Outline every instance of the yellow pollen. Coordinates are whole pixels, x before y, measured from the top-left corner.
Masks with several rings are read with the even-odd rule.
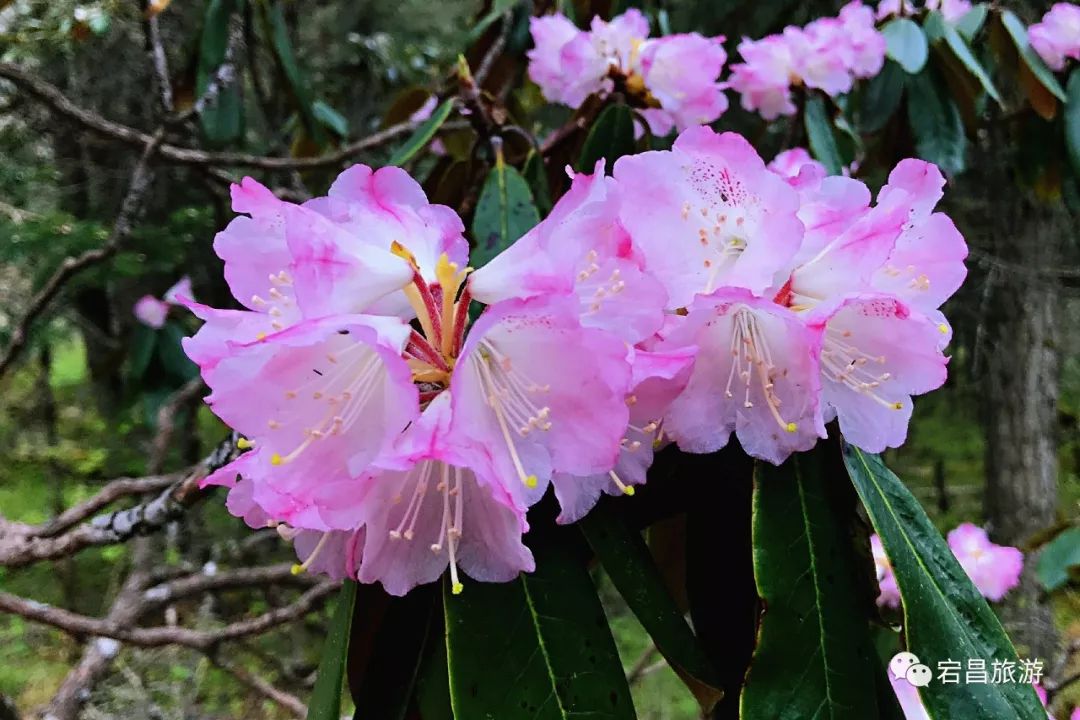
[[[259,332],[256,336],[256,340],[260,341],[265,339],[267,335],[266,334],[265,332]]]
[[[538,483],[538,479],[536,475],[528,475],[524,480],[525,486],[531,489],[537,487]]]
[[[461,594],[464,588],[462,582],[454,582],[451,589],[453,595],[457,595]]]
[[[304,570],[303,564],[296,563],[291,566],[290,571],[292,575],[297,575],[301,574]]]
[[[239,449],[243,450],[248,449],[254,446],[254,443],[246,438],[241,437],[237,440],[236,444]]]
[[[937,327],[940,333],[945,334],[949,333],[948,332],[948,326],[944,323],[940,323]]]
[[[898,410],[902,409],[902,403],[900,402],[895,402],[891,404],[892,409]]]
[[[788,422],[785,428],[786,431],[790,433],[795,433],[797,430],[797,424],[794,422]]]
[[[278,453],[273,453],[271,456],[271,464],[275,466],[279,466],[283,464],[283,460],[282,456]]]

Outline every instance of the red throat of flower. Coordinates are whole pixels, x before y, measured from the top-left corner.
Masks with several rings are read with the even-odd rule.
[[[789,276],[789,278],[774,297],[774,301],[775,303],[784,307],[791,307],[793,298],[792,285],[792,280]]]
[[[413,373],[413,380],[423,386],[422,399],[430,400],[448,383],[450,374],[461,350],[471,297],[465,282],[472,268],[460,269],[457,264],[450,261],[446,252],[440,256],[435,269],[436,281],[430,284],[422,277],[413,254],[395,241],[390,250],[408,261],[414,270],[412,282],[405,287],[404,291],[417,317],[421,330],[413,332],[406,348],[407,358]]]

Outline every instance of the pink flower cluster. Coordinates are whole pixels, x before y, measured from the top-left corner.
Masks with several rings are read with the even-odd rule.
[[[744,39],[737,48],[744,62],[731,65],[730,87],[740,93],[742,106],[747,110],[756,111],[768,120],[795,113],[796,109],[791,96],[791,87],[800,83],[834,96],[849,92],[856,78],[869,78],[881,71],[885,56],[885,39],[875,27],[874,10],[855,0],[842,8],[838,17],[820,18],[802,28],[789,26],[782,33],[755,40]]]
[[[179,297],[191,298],[193,296],[191,288],[191,281],[189,277],[185,276],[168,289],[160,299],[149,294],[140,298],[133,306],[133,313],[142,324],[155,329],[159,329],[164,326],[169,311],[172,306],[177,305]]]
[[[632,9],[608,22],[594,16],[589,31],[581,31],[565,16],[558,14],[531,19],[531,31],[535,46],[529,53],[529,77],[537,83],[548,100],[577,108],[592,94],[608,95],[619,83],[625,91],[643,101],[646,106],[642,111],[653,133],[664,136],[672,130],[715,121],[727,108],[727,99],[717,79],[726,60],[722,37],[706,38],[696,33],[678,34],[650,40],[648,21],[638,10]]]
[[[1064,70],[1067,59],[1080,60],[1080,6],[1062,2],[1054,5],[1043,17],[1041,21],[1028,29],[1029,40],[1032,47],[1054,71]]]
[[[227,507],[254,527],[272,524],[293,541],[305,568],[382,584],[394,594],[435,579],[449,566],[454,590],[461,590],[459,570],[480,581],[502,581],[534,567],[523,541],[526,511],[553,485],[564,523],[583,517],[603,494],[631,494],[645,479],[655,449],[672,440],[687,452],[709,452],[725,445],[734,433],[749,454],[776,463],[815,444],[834,417],[849,441],[874,452],[904,441],[912,397],[944,382],[949,331],[938,308],[963,280],[966,245],[947,216],[933,212],[944,182],[936,167],[912,159],[899,164],[876,200],[860,181],[826,175],[812,162],[775,174],[741,136],[697,127],[683,132],[671,150],[621,158],[608,178],[599,164],[592,175],[579,174],[547,218],[482,269],[471,272],[461,219],[449,208],[429,204],[420,187],[400,169],[356,166],[341,174],[326,196],[299,205],[283,202],[250,178],[233,190],[233,207],[240,214],[214,241],[230,288],[245,310],[220,310],[183,300],[206,324],[184,346],[213,392],[206,401],[251,450],[206,481],[231,487]],[[473,299],[487,306],[474,323],[467,312]]]
[[[1000,601],[1010,590],[1018,585],[1024,562],[1023,553],[1015,547],[997,545],[990,541],[985,530],[970,523],[963,523],[948,533],[947,542],[965,572],[982,595],[992,602]],[[877,600],[878,606],[899,608],[901,599],[893,570],[878,536],[874,534],[870,539],[880,592]]]

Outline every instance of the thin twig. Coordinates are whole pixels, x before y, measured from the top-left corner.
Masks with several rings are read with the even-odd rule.
[[[239,568],[217,572],[213,574],[199,573],[161,583],[145,590],[143,596],[147,603],[161,604],[204,593],[253,587],[262,587],[273,584],[283,583],[308,587],[318,582],[313,576],[303,573],[293,573],[293,563],[281,563],[262,567]]]
[[[169,487],[185,476],[182,472],[164,475],[153,475],[135,478],[120,478],[112,480],[90,498],[64,511],[51,520],[36,527],[31,527],[26,531],[28,535],[35,537],[52,537],[66,530],[120,499],[134,495],[140,495],[157,492]]]
[[[299,718],[305,717],[307,713],[306,705],[297,697],[274,686],[267,681],[249,672],[241,667],[227,662],[222,659],[214,652],[207,655],[211,663],[225,672],[230,674],[241,683],[283,707]]]
[[[273,157],[227,152],[210,152],[163,143],[158,147],[158,155],[162,160],[181,165],[245,167],[272,170],[312,169],[337,166],[357,155],[385,144],[410,133],[424,121],[406,121],[389,127],[346,145],[329,154],[308,158]],[[0,77],[8,79],[26,92],[47,104],[56,112],[107,138],[134,146],[144,146],[152,137],[140,130],[108,120],[71,102],[58,88],[9,63],[0,63]]]

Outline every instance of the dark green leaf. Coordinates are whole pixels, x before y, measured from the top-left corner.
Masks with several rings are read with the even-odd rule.
[[[290,40],[281,2],[274,2],[267,7],[266,13],[271,32],[271,42],[278,65],[284,75],[304,125],[311,139],[317,144],[321,144],[324,137],[322,126],[315,114],[313,106],[314,102],[307,78],[301,70]]]
[[[918,75],[908,78],[908,118],[916,143],[916,151],[920,158],[938,165],[944,173],[951,176],[962,172],[966,165],[967,140],[959,111],[949,94],[940,86],[929,67]]]
[[[315,117],[318,121],[331,130],[340,137],[344,137],[348,135],[349,130],[348,121],[344,116],[327,103],[321,100],[318,100],[313,103],[312,109]]]
[[[886,55],[897,63],[910,74],[915,74],[921,71],[927,61],[929,48],[926,36],[921,28],[913,20],[901,17],[891,20],[880,30],[886,41]]]
[[[592,173],[597,161],[603,158],[606,162],[606,169],[610,173],[616,159],[634,153],[634,120],[632,111],[626,105],[616,104],[605,108],[593,125],[586,139],[578,164],[578,172]]]
[[[128,379],[132,382],[138,382],[144,375],[150,363],[156,344],[157,334],[154,329],[140,323],[133,329],[131,346],[128,357]]]
[[[528,183],[535,199],[538,210],[541,216],[546,216],[552,208],[552,203],[546,170],[542,155],[534,150],[529,152],[521,173]]]
[[[931,42],[941,43],[969,75],[979,83],[988,96],[1000,104],[1000,96],[989,75],[975,56],[967,43],[954,26],[946,22],[938,12],[930,12],[924,22],[924,30]]]
[[[932,669],[945,659],[983,659],[989,668],[992,660],[1018,662],[1016,652],[992,610],[960,566],[953,553],[912,494],[877,457],[845,443],[844,456],[846,467],[893,568],[903,605],[905,633],[908,649]],[[1031,685],[1018,683],[977,684],[933,682],[919,691],[932,720],[949,720],[960,717],[1029,720],[1046,714]]]
[[[1071,569],[1080,567],[1080,527],[1072,527],[1060,534],[1042,549],[1037,565],[1037,576],[1040,582],[1047,591],[1052,591],[1064,585],[1069,579]]]
[[[723,695],[715,671],[667,589],[663,577],[641,535],[627,526],[608,500],[603,500],[578,524],[614,585],[654,642],[657,648],[699,701],[704,713],[709,713]]]
[[[478,200],[472,225],[472,233],[476,244],[470,258],[470,264],[476,268],[480,268],[518,239],[539,222],[539,215],[528,184],[516,169],[505,164],[500,152],[495,166],[489,173]]]
[[[205,11],[196,72],[196,96],[202,95],[214,77],[218,69],[225,59],[228,43],[230,17],[236,10],[236,0],[210,0]],[[223,144],[237,140],[243,134],[244,124],[243,97],[238,83],[234,82],[219,92],[214,101],[206,104],[200,112],[200,124],[207,139],[214,144]]]
[[[980,3],[973,6],[958,20],[953,24],[961,36],[970,43],[982,28],[988,15],[988,6],[984,3]]]
[[[345,580],[340,591],[333,617],[328,629],[307,714],[307,720],[340,720],[341,712],[341,698],[350,632],[350,627],[357,586],[354,581]]]
[[[1066,99],[1064,111],[1064,126],[1066,147],[1074,175],[1080,178],[1080,68],[1076,68],[1070,74],[1066,87]]]
[[[801,720],[808,718],[861,720],[878,717],[874,675],[876,660],[869,632],[869,608],[859,603],[863,595],[856,587],[856,558],[848,527],[855,515],[854,496],[844,497],[838,479],[825,472],[825,454],[836,448],[820,444],[815,452],[795,455],[780,467],[759,462],[755,478],[753,534],[756,584],[765,607],[760,626],[758,644],[742,695],[742,720]]]
[[[401,166],[409,160],[429,143],[441,126],[449,116],[453,108],[454,102],[452,98],[446,100],[435,109],[430,117],[416,129],[406,142],[393,153],[387,164],[390,165]]]
[[[199,369],[190,359],[184,351],[181,342],[185,336],[184,331],[175,323],[169,320],[158,332],[158,337],[156,345],[158,356],[166,372],[181,383],[186,382],[198,375]]]
[[[636,717],[624,672],[602,608],[588,572],[571,541],[580,539],[575,528],[566,528],[540,540],[532,539],[537,570],[509,583],[469,583],[460,595],[451,594],[449,583],[443,583],[451,699],[455,718],[459,720],[510,720],[523,717],[535,720],[632,720]]]
[[[354,700],[356,720],[379,718],[383,720],[401,720],[405,717],[416,687],[420,668],[429,640],[442,646],[442,637],[433,638],[431,633],[437,587],[429,584],[417,587],[402,597],[389,596],[381,586],[364,584],[358,587],[349,644],[347,671],[350,691]]]
[[[440,621],[433,624],[433,633],[428,643],[429,648],[421,665],[416,688],[416,705],[422,720],[454,720],[449,691],[449,674],[445,633],[441,618],[435,618]],[[441,613],[441,597],[439,597],[439,612]]]
[[[824,101],[820,95],[815,94],[807,100],[804,111],[804,120],[811,151],[816,159],[824,165],[830,174],[840,174],[843,164],[840,153]]]
[[[1016,47],[1022,61],[1042,86],[1063,103],[1066,99],[1065,92],[1051,70],[1030,45],[1024,23],[1010,10],[1001,10],[1001,21]]]
[[[858,123],[860,130],[865,133],[873,133],[883,129],[899,106],[905,85],[905,72],[895,61],[886,60],[881,72],[862,86],[859,94]]]

